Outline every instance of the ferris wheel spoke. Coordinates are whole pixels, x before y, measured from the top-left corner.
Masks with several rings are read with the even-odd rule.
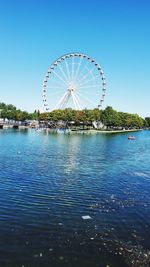
[[[98,75],[94,75],[92,78],[87,80],[83,82],[80,81],[78,84],[80,85],[78,86],[83,85],[84,85],[97,79],[97,78],[101,78],[100,77],[99,73]]]
[[[64,89],[64,87],[63,86],[59,86],[55,85],[54,86],[52,85],[50,86],[48,86],[47,89]]]
[[[61,65],[58,64],[58,67],[63,75],[65,80],[66,80],[67,84],[68,83],[68,79],[66,75],[61,66]]]
[[[56,88],[62,90],[60,89],[64,90],[62,89],[67,89],[68,88],[65,84],[61,83],[63,84],[59,84],[51,83],[53,84],[49,84],[48,87],[45,88],[50,89]]]
[[[79,71],[83,61],[83,57],[80,57],[80,61],[79,62],[78,67],[75,74],[75,80],[77,78]]]
[[[72,80],[73,82],[74,74],[74,63],[75,65],[74,60],[74,55],[72,58]]]
[[[78,97],[80,97],[86,101],[88,101],[90,104],[95,105],[95,103],[90,99],[84,95],[78,92],[77,94],[80,96]]]
[[[84,90],[78,90],[77,92],[79,95],[80,93],[82,97],[82,94],[84,97],[84,94],[86,98],[87,96],[90,100],[93,96],[92,91],[90,90],[91,91],[87,90],[82,91]],[[97,91],[94,95],[94,97],[99,98],[100,96],[100,91]]]
[[[67,60],[65,60],[65,64],[67,72],[68,80],[71,80],[71,74],[69,68],[69,66]]]
[[[92,70],[87,67],[86,67],[88,71],[88,72],[81,77],[81,79],[79,79],[79,83],[82,83],[89,75],[90,74],[94,79],[94,75]]]
[[[81,77],[85,75],[85,69],[87,72],[87,70],[89,63],[89,62],[86,64],[85,64],[82,70],[80,68],[80,72],[79,72],[77,77],[78,81],[79,81]]]
[[[55,101],[56,104],[56,101],[60,99],[60,95],[65,95],[63,94],[67,91],[66,90],[62,91],[57,91],[59,90],[53,92],[53,98]],[[51,94],[47,93],[45,95],[46,98],[49,97],[47,98],[51,97]],[[43,96],[44,96],[44,95],[43,94]]]
[[[50,81],[51,85],[53,83],[56,85],[60,86],[61,85],[62,87],[62,81],[58,79],[54,76],[55,77],[51,77]],[[65,86],[65,85],[64,84],[64,86]]]
[[[79,86],[79,89],[83,89],[86,88],[84,89],[89,88],[95,88],[100,87],[100,84],[94,84],[96,85],[92,85],[86,86],[87,85],[83,86]]]
[[[53,70],[53,72],[58,78],[59,79],[63,82],[68,86],[68,83],[58,74]]]
[[[51,95],[49,94],[55,95],[59,95],[64,93],[65,91],[66,93],[66,88],[62,88],[52,87],[48,87],[46,92],[44,93],[47,95]]]

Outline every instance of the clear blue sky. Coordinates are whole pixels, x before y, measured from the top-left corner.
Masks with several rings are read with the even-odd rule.
[[[85,53],[96,59],[104,69],[107,79],[107,91],[104,106],[110,105],[117,110],[135,113],[144,116],[150,116],[150,55],[150,0],[70,0],[13,0],[0,0],[0,102],[11,103],[22,109],[30,111],[42,107],[41,92],[42,81],[50,63],[63,54],[68,52],[77,51]]]

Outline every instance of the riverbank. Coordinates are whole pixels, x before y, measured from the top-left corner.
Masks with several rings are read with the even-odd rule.
[[[109,133],[107,134],[112,133],[122,133],[131,132],[135,132],[142,131],[142,129],[130,129],[128,130],[110,130],[110,131],[108,130],[106,131],[107,130],[103,131],[99,130],[101,131],[98,130],[97,132],[102,133]]]
[[[102,130],[90,129],[86,130],[82,129],[75,130],[67,129],[46,129],[46,132],[50,134],[112,134],[134,132],[142,131],[141,129],[137,129],[121,130]],[[41,130],[42,132],[42,129]]]
[[[0,127],[1,130],[13,129],[24,130],[31,130],[31,129],[36,131],[37,132],[46,132],[48,134],[112,134],[134,132],[142,131],[142,129],[137,129],[119,130],[107,130],[89,129],[82,129],[60,128],[52,128],[54,129],[46,128],[32,128],[28,126],[17,126],[19,125],[12,126],[12,125],[8,127],[6,125],[2,127]]]

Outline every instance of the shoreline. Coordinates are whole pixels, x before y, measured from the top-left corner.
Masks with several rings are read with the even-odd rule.
[[[135,132],[142,131],[142,129],[137,129],[121,130],[97,130],[93,129],[87,130],[74,130],[74,131],[67,129],[45,129],[47,133],[52,134],[109,134],[126,133]],[[42,130],[43,129],[39,130],[42,131]]]
[[[135,132],[142,131],[142,129],[130,129],[128,130],[112,130],[108,131],[106,130],[102,131],[100,130],[99,132],[99,130],[96,132],[105,133],[122,133],[131,132]]]
[[[3,128],[0,128],[0,130],[5,130],[9,129],[18,130],[34,130],[36,132],[46,132],[48,134],[112,134],[123,133],[138,132],[144,130],[142,129],[137,129],[119,130],[107,130],[89,129],[78,129],[74,130],[70,129],[56,128],[52,129],[48,128],[37,128],[39,129],[29,127],[27,126],[12,127],[8,127],[4,126]]]

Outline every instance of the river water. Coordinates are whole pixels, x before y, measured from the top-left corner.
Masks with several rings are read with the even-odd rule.
[[[38,267],[42,266],[59,267],[125,267],[129,266],[140,267],[150,267],[150,131],[142,131],[134,133],[136,140],[127,140],[128,133],[118,134],[67,135],[61,134],[49,135],[31,130],[22,131],[16,130],[0,130],[0,137],[0,263],[1,267]]]

